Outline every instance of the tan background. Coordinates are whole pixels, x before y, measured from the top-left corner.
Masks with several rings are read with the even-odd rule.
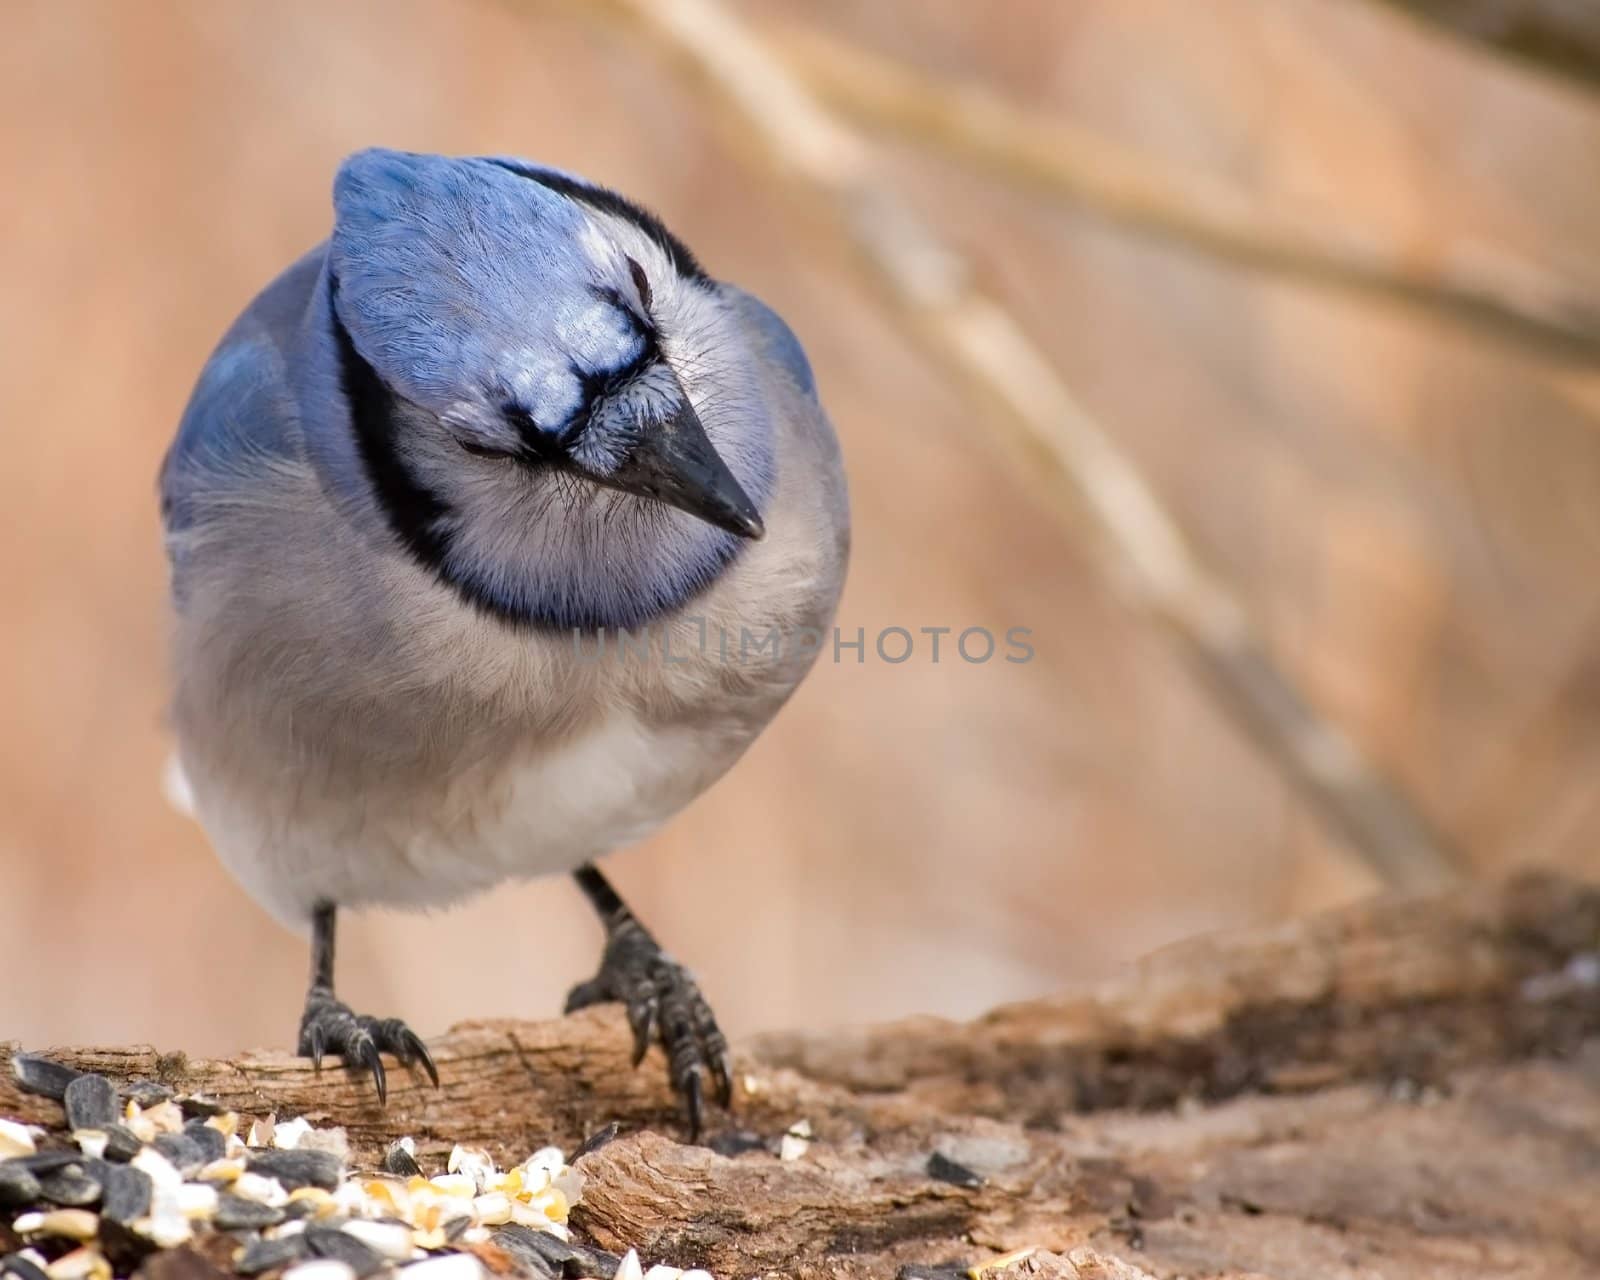
[[[1306,910],[1371,889],[1161,640],[1123,613],[1070,533],[992,457],[984,415],[886,315],[817,206],[794,195],[650,49],[563,6],[503,3],[11,3],[0,48],[0,413],[8,463],[0,542],[7,602],[0,633],[0,1034],[30,1042],[141,1040],[206,1052],[291,1040],[306,955],[231,885],[194,829],[162,801],[165,595],[152,476],[209,346],[257,288],[327,230],[329,177],[342,153],[372,142],[423,150],[520,153],[612,183],[657,208],[716,272],[766,296],[806,340],[852,468],[857,550],[842,626],[1031,625],[1039,655],[1030,665],[824,664],[738,770],[648,846],[613,860],[620,887],[704,980],[730,1029],[834,1023],[926,1010],[961,1014],[1092,974],[1186,933]],[[1535,862],[1598,870],[1600,381],[1590,367],[1439,315],[1241,268],[1152,240],[898,142],[883,162],[1027,322],[1087,404],[1143,464],[1212,564],[1232,578],[1285,665],[1486,869]],[[1600,104],[1356,0],[882,0],[752,6],[1102,131],[1158,162],[1194,166],[1263,200],[1301,200],[1344,228],[1429,254],[1512,253],[1600,293]],[[546,1014],[595,961],[599,933],[566,883],[514,886],[438,918],[371,916],[346,926],[341,990],[369,1010],[404,1014],[426,1034],[468,1015]]]

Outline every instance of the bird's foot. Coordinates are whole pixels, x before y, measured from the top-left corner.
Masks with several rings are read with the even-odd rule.
[[[611,930],[597,976],[573,988],[566,1001],[567,1013],[598,1003],[617,1001],[624,1004],[634,1038],[633,1064],[637,1067],[653,1040],[659,1040],[667,1056],[671,1083],[686,1105],[691,1141],[699,1141],[706,1079],[713,1083],[717,1100],[725,1108],[731,1104],[732,1080],[727,1042],[691,973],[667,956],[648,932],[629,916]]]
[[[436,1088],[440,1084],[437,1069],[424,1042],[400,1019],[381,1019],[355,1014],[327,988],[313,987],[309,993],[299,1030],[298,1053],[311,1059],[319,1070],[325,1053],[336,1053],[342,1056],[347,1067],[368,1069],[373,1076],[380,1102],[386,1102],[387,1084],[381,1052],[390,1052],[405,1067],[419,1062]]]

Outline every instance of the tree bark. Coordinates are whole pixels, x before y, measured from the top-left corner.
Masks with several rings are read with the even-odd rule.
[[[117,1078],[152,1078],[251,1114],[297,1115],[347,1128],[357,1161],[374,1161],[395,1136],[414,1135],[425,1167],[461,1141],[516,1159],[551,1141],[570,1149],[601,1124],[620,1120],[626,1133],[580,1161],[588,1182],[573,1223],[602,1247],[728,1275],[890,1275],[902,1267],[969,1266],[1018,1249],[1036,1249],[1020,1270],[1069,1277],[1207,1276],[1572,1278],[1600,1268],[1600,889],[1542,876],[1436,898],[1384,900],[1314,920],[1181,945],[1090,991],[1002,1008],[967,1025],[926,1017],[846,1035],[761,1036],[738,1055],[736,1113],[714,1138],[745,1130],[764,1145],[734,1156],[680,1144],[681,1124],[655,1054],[634,1072],[621,1013],[598,1009],[552,1023],[466,1023],[433,1044],[443,1087],[392,1071],[388,1109],[378,1107],[365,1078],[276,1053],[209,1062],[143,1048],[53,1049],[50,1057]],[[62,1108],[0,1079],[0,1113],[60,1129]],[[783,1133],[804,1119],[813,1137],[775,1156]]]

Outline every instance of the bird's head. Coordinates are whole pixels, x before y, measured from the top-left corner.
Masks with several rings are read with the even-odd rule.
[[[562,625],[632,625],[703,585],[749,540],[763,536],[762,507],[773,487],[772,428],[734,311],[688,250],[653,216],[616,194],[557,171],[506,159],[461,159],[371,149],[350,157],[337,173],[327,275],[342,385],[365,472],[394,529],[411,550],[476,600],[498,611]]]

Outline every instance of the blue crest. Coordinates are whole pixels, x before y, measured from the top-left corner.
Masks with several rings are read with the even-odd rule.
[[[530,417],[543,430],[556,431],[582,406],[584,378],[627,366],[643,346],[637,329],[598,288],[599,266],[590,256],[597,241],[583,236],[585,213],[565,196],[487,159],[461,159],[374,149],[356,153],[342,164],[334,184],[335,227],[329,247],[338,311],[358,351],[399,394],[452,422],[485,425],[511,408]]]

